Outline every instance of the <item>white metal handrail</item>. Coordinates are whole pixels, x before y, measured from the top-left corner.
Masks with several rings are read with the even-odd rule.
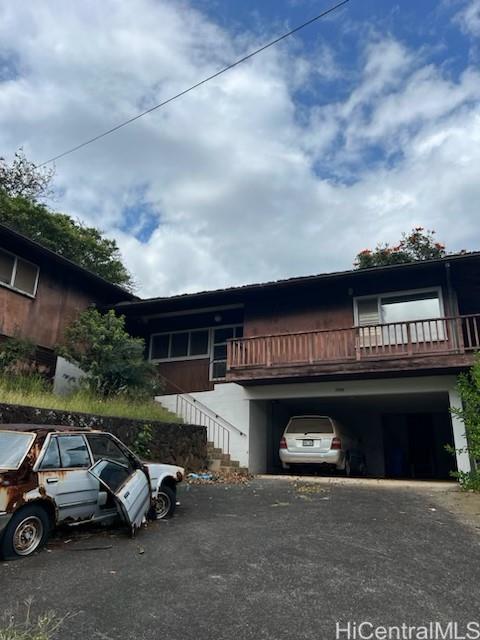
[[[246,434],[217,414],[201,402],[188,394],[177,394],[176,399],[176,413],[186,422],[205,426],[207,430],[207,440],[213,443],[216,448],[220,448],[225,453],[230,453],[230,436],[232,430],[245,438]]]

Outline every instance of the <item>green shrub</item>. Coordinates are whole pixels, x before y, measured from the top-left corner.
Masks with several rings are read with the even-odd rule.
[[[465,426],[465,431],[468,444],[468,453],[475,466],[470,473],[460,472],[456,472],[451,474],[458,479],[462,487],[468,489],[480,490],[480,470],[479,466],[480,462],[480,353],[476,353],[473,365],[469,371],[460,375],[458,379],[457,387],[462,401],[462,409],[452,408],[452,414],[462,420]],[[463,449],[458,452],[465,452]]]
[[[141,459],[147,459],[152,456],[150,447],[153,439],[153,427],[149,424],[144,424],[138,430],[134,441],[132,444],[132,449]]]
[[[9,337],[0,343],[0,372],[7,373],[15,373],[33,370],[34,366],[32,361],[35,351],[35,346],[31,341],[18,337]]]
[[[103,315],[95,309],[88,309],[77,318],[66,331],[64,344],[60,351],[65,358],[73,362],[87,374],[84,381],[90,391],[107,396],[123,394],[139,398],[151,397],[159,393],[162,387],[156,367],[145,358],[145,345],[143,339],[131,337],[125,329],[125,316],[117,316],[112,309]]]

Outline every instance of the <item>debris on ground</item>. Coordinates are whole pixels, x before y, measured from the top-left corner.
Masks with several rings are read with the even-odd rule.
[[[326,493],[327,489],[318,484],[310,483],[295,483],[294,487],[297,493],[302,494],[311,494]]]
[[[212,472],[192,473],[188,474],[186,479],[187,483],[195,485],[202,484],[230,484],[245,485],[249,483],[253,477],[247,473],[228,470],[221,470],[217,472]]]

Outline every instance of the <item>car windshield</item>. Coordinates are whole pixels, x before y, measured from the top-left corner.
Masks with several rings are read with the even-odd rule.
[[[287,428],[286,433],[293,434],[322,433],[333,433],[333,427],[329,417],[299,417],[297,418],[292,418]]]
[[[5,469],[14,470],[18,468],[26,455],[34,439],[34,435],[27,433],[5,432],[0,432],[0,469]]]

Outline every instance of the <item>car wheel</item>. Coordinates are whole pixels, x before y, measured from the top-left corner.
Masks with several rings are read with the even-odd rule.
[[[29,556],[46,544],[51,528],[51,523],[48,515],[43,507],[36,505],[31,505],[21,509],[14,514],[8,524],[3,534],[0,546],[0,555],[6,560],[11,560],[18,559]]]
[[[156,519],[163,519],[172,516],[175,510],[176,506],[176,492],[168,486],[161,486],[158,492],[157,498],[155,504],[155,509]]]

